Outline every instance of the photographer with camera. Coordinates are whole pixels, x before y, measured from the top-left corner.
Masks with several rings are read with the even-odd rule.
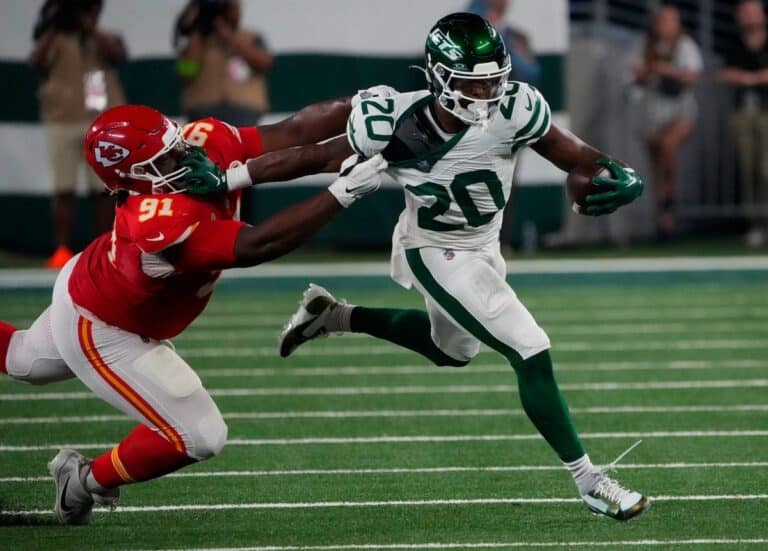
[[[182,111],[191,120],[212,116],[237,126],[255,125],[260,115],[269,110],[265,73],[272,67],[273,59],[262,39],[257,33],[240,28],[241,9],[239,0],[190,0],[177,19],[174,35],[174,46],[179,53],[177,72],[184,82],[182,97]]]
[[[71,242],[78,168],[83,161],[82,144],[87,129],[92,119],[107,108],[125,103],[124,93],[114,66],[128,59],[125,47],[120,36],[105,33],[97,27],[103,4],[102,0],[46,0],[41,8],[33,32],[35,43],[28,60],[30,65],[41,77],[38,93],[40,105],[40,116],[46,127],[49,165],[53,175],[53,189],[52,204],[54,236],[57,248],[46,264],[49,268],[60,268],[72,257]],[[86,170],[86,177],[93,207],[96,235],[108,231],[112,222],[112,204],[104,194],[103,186],[91,170]]]

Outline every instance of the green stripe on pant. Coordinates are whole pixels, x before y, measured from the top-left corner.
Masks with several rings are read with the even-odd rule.
[[[527,415],[545,439],[564,462],[571,462],[583,456],[585,452],[571,420],[568,407],[558,388],[554,375],[549,351],[546,350],[524,360],[516,351],[495,337],[453,296],[439,284],[424,263],[419,249],[407,249],[405,253],[408,264],[415,277],[435,301],[439,303],[461,326],[482,342],[506,357],[516,372],[521,403]]]
[[[495,337],[452,295],[439,284],[422,260],[419,249],[407,249],[405,253],[408,264],[415,277],[437,303],[458,323],[465,329],[479,340],[492,348],[507,358],[513,367],[523,361],[520,355],[512,348]]]

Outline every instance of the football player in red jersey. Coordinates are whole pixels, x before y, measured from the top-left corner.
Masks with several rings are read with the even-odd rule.
[[[345,138],[268,153],[246,163],[246,159],[279,145],[288,146],[297,141],[323,139],[318,129],[287,137],[273,127],[238,129],[212,119],[194,122],[184,131],[157,110],[141,106],[118,106],[96,118],[85,138],[85,158],[110,190],[119,195],[113,231],[97,238],[59,272],[54,288],[52,302],[27,331],[0,322],[0,370],[18,380],[39,385],[76,376],[98,396],[139,423],[117,446],[92,460],[71,449],[62,449],[48,465],[57,489],[55,511],[61,523],[88,524],[94,502],[113,507],[121,485],[155,478],[218,454],[226,442],[227,427],[218,408],[191,367],[175,351],[169,340],[184,330],[206,308],[221,270],[231,267],[255,265],[283,255],[300,244],[356,198],[377,189],[385,163],[380,157],[351,166],[324,191],[280,212],[254,227],[237,220],[237,189],[261,180],[279,180],[340,165],[337,153],[346,151]],[[315,117],[334,133],[333,109],[328,114]]]

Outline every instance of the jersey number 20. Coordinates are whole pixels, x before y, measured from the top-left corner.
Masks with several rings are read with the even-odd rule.
[[[449,209],[452,195],[470,226],[479,227],[490,222],[499,210],[506,206],[501,182],[495,172],[488,170],[477,170],[456,175],[450,186],[450,191],[445,187],[429,182],[415,186],[407,186],[407,189],[415,195],[436,197],[436,201],[432,205],[419,208],[417,214],[418,224],[421,228],[434,231],[451,231],[463,229],[464,225],[444,222],[435,219],[439,216],[444,215]],[[474,184],[485,184],[497,210],[493,212],[481,213],[470,195],[468,187]]]

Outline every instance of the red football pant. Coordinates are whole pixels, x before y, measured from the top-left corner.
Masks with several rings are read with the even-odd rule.
[[[6,322],[0,321],[0,372],[7,374],[6,357],[11,337],[17,329]]]

